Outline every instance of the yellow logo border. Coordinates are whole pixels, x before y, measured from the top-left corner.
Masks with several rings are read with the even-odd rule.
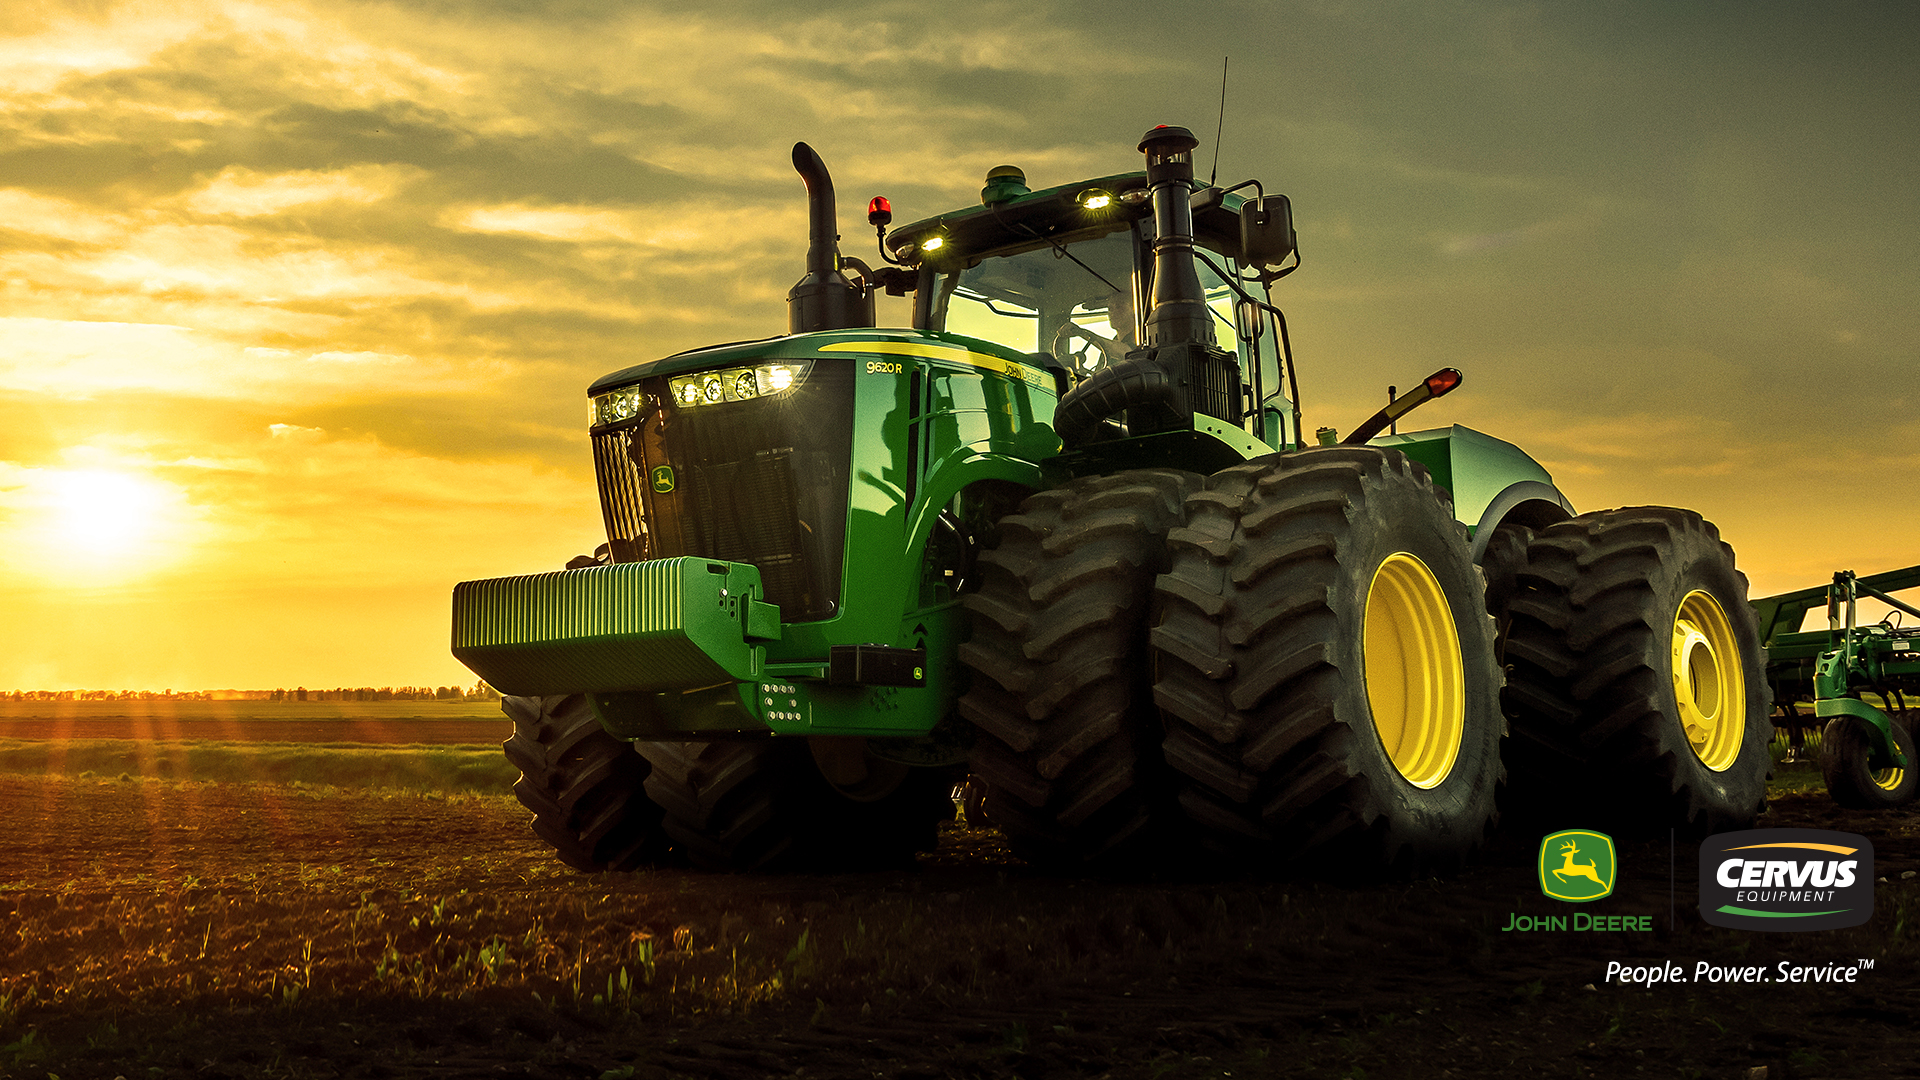
[[[1584,903],[1602,899],[1612,894],[1617,881],[1619,864],[1617,848],[1609,835],[1586,829],[1568,829],[1544,836],[1541,842],[1536,868],[1543,894],[1550,898],[1569,903]],[[1590,896],[1569,896],[1556,893],[1551,886],[1552,879],[1549,864],[1549,847],[1561,838],[1578,837],[1596,839],[1604,843],[1608,855],[1609,871],[1602,892]]]

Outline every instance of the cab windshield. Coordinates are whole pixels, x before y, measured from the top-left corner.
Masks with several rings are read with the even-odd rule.
[[[1142,222],[1097,237],[1064,243],[1065,251],[1048,245],[1009,255],[985,258],[978,265],[942,277],[933,328],[988,340],[1026,353],[1051,353],[1082,379],[1138,347],[1141,326],[1136,303],[1143,262],[1152,222]],[[1218,344],[1238,352],[1244,368],[1258,349],[1236,322],[1236,299],[1229,285],[1202,263],[1196,267],[1213,313]]]

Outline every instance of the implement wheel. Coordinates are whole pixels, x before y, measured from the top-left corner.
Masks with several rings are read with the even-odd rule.
[[[658,860],[668,849],[661,827],[662,810],[648,798],[644,785],[649,773],[649,762],[634,752],[634,745],[606,734],[582,695],[544,697],[505,697],[501,708],[514,721],[515,733],[502,745],[509,761],[522,771],[512,790],[521,803],[534,813],[531,829],[568,865],[583,872],[627,871]]]
[[[1894,742],[1908,761],[1908,768],[1873,769],[1870,764],[1871,744],[1865,722],[1857,718],[1842,716],[1830,720],[1824,730],[1819,762],[1826,785],[1835,802],[1845,808],[1873,810],[1893,809],[1912,803],[1920,792],[1920,758],[1916,758],[1915,742],[1909,729],[1897,719],[1890,724]]]
[[[1159,723],[1149,695],[1145,620],[1152,582],[1165,565],[1164,536],[1181,518],[1183,498],[1203,482],[1197,474],[1166,470],[1137,470],[1077,479],[1065,487],[1036,493],[998,523],[999,543],[979,556],[982,586],[964,600],[974,631],[957,655],[974,673],[958,711],[980,731],[969,764],[974,781],[984,783],[987,812],[1015,850],[1032,863],[1068,868],[1121,868],[1162,864],[1177,817],[1159,749]]]
[[[868,757],[871,767],[859,776],[843,776],[838,784],[828,781],[808,739],[760,737],[698,741],[642,741],[635,746],[652,765],[646,791],[664,810],[663,830],[695,866],[718,871],[870,869],[908,864],[916,852],[934,848],[938,823],[952,818],[951,776],[937,769],[902,767]]]
[[[1424,469],[1394,450],[1342,446],[1261,459],[1217,473],[1187,503],[1187,525],[1168,534],[1172,569],[1157,582],[1152,637],[1156,671],[1154,695],[1166,721],[1165,758],[1183,782],[1179,802],[1210,848],[1239,862],[1302,866],[1349,877],[1446,870],[1457,867],[1482,845],[1494,821],[1502,725],[1493,626],[1464,532]]]
[[[1672,508],[1640,507],[1592,513],[1548,526],[1531,542],[1510,611],[1505,657],[1511,672],[1506,698],[1515,733],[1507,764],[1517,799],[1524,805],[1635,833],[1674,827],[1692,838],[1749,826],[1764,804],[1770,768],[1771,697],[1745,577],[1735,569],[1733,551],[1697,513]]]

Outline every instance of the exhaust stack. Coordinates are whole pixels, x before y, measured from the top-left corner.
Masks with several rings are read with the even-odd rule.
[[[793,164],[808,189],[809,237],[805,276],[789,290],[789,334],[875,326],[873,295],[841,274],[834,190],[827,167],[819,155],[803,141],[793,146]]]

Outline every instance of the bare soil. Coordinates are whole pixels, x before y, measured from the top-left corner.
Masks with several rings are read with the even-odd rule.
[[[1920,1077],[1919,812],[1841,812],[1821,793],[1778,796],[1761,826],[1845,829],[1873,840],[1880,876],[1873,922],[1851,931],[1763,934],[1709,928],[1698,918],[1693,846],[1658,840],[1622,846],[1616,893],[1578,911],[1651,918],[1650,932],[1509,932],[1513,916],[1571,915],[1577,908],[1542,896],[1533,866],[1540,835],[1511,835],[1476,868],[1456,877],[1363,888],[1285,881],[1071,881],[1039,875],[1012,858],[989,830],[950,826],[940,849],[909,871],[842,876],[721,876],[678,870],[584,877],[552,861],[509,796],[456,798],[306,791],[268,785],[0,777],[0,1075],[26,1077],[482,1076],[593,1077],[1669,1077]],[[1694,965],[1851,967],[1872,960],[1852,984],[1684,982],[1647,988],[1606,981],[1608,961]]]

